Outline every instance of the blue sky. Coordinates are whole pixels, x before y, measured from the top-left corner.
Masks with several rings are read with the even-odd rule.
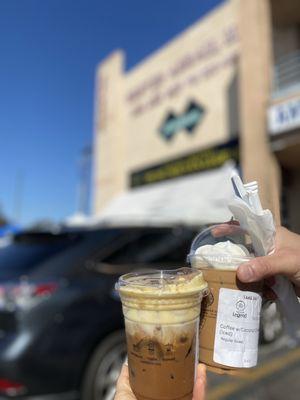
[[[15,187],[17,181],[22,181],[21,221],[24,225],[43,218],[59,220],[76,211],[76,187],[78,183],[78,161],[81,149],[92,142],[94,75],[96,65],[115,48],[123,48],[127,55],[127,68],[131,68],[146,56],[165,43],[222,1],[220,0],[90,0],[0,0],[0,135],[1,139],[0,174],[0,204],[4,214],[13,219],[15,215]]]

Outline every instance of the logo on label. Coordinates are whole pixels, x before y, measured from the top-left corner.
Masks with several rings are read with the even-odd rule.
[[[237,311],[242,312],[245,310],[246,306],[244,301],[240,300],[236,303],[236,307]]]
[[[245,313],[246,305],[244,301],[242,300],[238,300],[235,305],[236,309],[237,310],[233,312],[233,316],[237,318],[247,318],[247,313]]]

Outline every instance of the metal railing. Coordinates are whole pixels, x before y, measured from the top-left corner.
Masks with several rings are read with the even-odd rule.
[[[279,62],[274,66],[273,87],[273,93],[276,97],[278,95],[287,94],[296,91],[300,91],[300,49],[281,58]]]

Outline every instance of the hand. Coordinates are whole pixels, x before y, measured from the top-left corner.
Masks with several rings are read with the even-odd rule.
[[[212,235],[216,238],[224,236],[233,235],[238,235],[242,233],[243,232],[240,226],[238,221],[232,220],[229,221],[221,224],[215,225],[217,226],[212,227],[211,231]]]
[[[238,267],[237,273],[238,279],[243,282],[253,282],[272,277],[278,274],[284,275],[294,284],[297,295],[300,296],[300,235],[293,233],[282,227],[279,227],[276,231],[275,245],[276,251],[271,255],[262,257],[258,257]]]
[[[128,365],[124,364],[123,364],[120,375],[117,382],[116,388],[116,392],[114,400],[136,400],[136,398],[132,391],[132,390],[129,383],[129,376]]]
[[[193,392],[193,399],[191,400],[205,400],[206,396],[206,384],[207,386],[206,377],[206,366],[203,364],[199,364],[197,368],[197,374]]]
[[[137,400],[131,389],[129,382],[129,377],[128,366],[124,364],[121,371],[118,381],[117,380],[116,392],[114,400]],[[205,400],[206,384],[206,368],[204,364],[199,364],[197,370],[197,376],[194,388],[193,395],[193,400]]]

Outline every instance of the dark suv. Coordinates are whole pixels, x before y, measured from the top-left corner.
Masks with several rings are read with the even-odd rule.
[[[158,267],[171,268],[183,265],[191,242],[196,233],[196,229],[180,227],[166,228],[159,227],[143,228],[139,227],[121,228],[98,227],[91,229],[61,229],[51,232],[25,232],[17,235],[8,243],[1,245],[0,250],[0,397],[41,398],[46,395],[52,395],[48,398],[70,399],[81,398],[85,400],[109,400],[113,398],[115,382],[125,355],[125,346],[121,305],[117,294],[114,289],[114,285],[119,275],[133,270]]]

